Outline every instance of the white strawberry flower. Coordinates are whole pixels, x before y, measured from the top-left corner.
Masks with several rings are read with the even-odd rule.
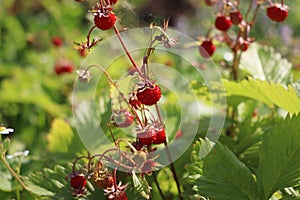
[[[7,128],[2,125],[0,125],[0,134],[8,134],[15,131],[13,130],[15,129],[9,128]]]

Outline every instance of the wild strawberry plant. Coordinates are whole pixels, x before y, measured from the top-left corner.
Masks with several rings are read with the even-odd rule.
[[[248,1],[228,0],[207,0],[198,2],[211,12],[213,17],[206,35],[195,42],[171,31],[166,17],[161,24],[151,23],[142,36],[142,40],[147,41],[141,53],[133,51],[127,37],[131,33],[123,23],[120,8],[128,2],[105,0],[94,2],[76,1],[73,9],[61,9],[62,21],[55,11],[64,3],[57,1],[44,1],[38,8],[53,14],[57,24],[65,22],[67,38],[54,32],[48,40],[52,50],[34,58],[32,64],[42,66],[48,54],[54,55],[51,67],[45,71],[41,66],[35,70],[22,71],[18,68],[1,72],[1,84],[1,99],[7,107],[17,104],[8,110],[14,114],[1,113],[0,120],[17,125],[13,136],[23,131],[20,143],[27,143],[27,147],[36,146],[28,151],[18,145],[18,137],[11,140],[6,136],[14,130],[0,125],[0,168],[1,172],[0,195],[3,199],[153,199],[251,199],[255,200],[282,199],[299,199],[300,166],[299,131],[300,118],[298,114],[300,110],[299,85],[291,64],[271,47],[261,45],[256,31],[261,19],[266,20],[268,25],[275,26],[286,23],[293,8],[289,9],[285,1],[255,0]],[[221,95],[226,95],[226,119],[220,137],[217,132],[218,122],[222,123],[222,116],[215,113],[206,115],[196,111],[195,103],[198,99],[204,104],[201,108],[205,110],[212,104],[225,104]],[[88,16],[89,21],[86,36],[70,35],[71,18],[77,15]],[[152,64],[157,61],[189,77],[188,87],[179,77],[167,86],[157,76],[170,81],[174,71],[161,69]],[[179,57],[162,52],[162,49],[193,49],[184,57],[197,56],[196,63],[188,64]],[[212,60],[221,73],[222,81],[209,82],[195,74],[200,71],[202,76],[211,75]],[[35,50],[42,49],[39,38],[46,37],[27,34],[28,45]],[[98,85],[94,91],[96,97],[91,105],[88,101],[79,102],[80,98],[88,98],[90,94],[89,87],[94,84]],[[25,60],[19,59],[17,64],[26,66],[29,58],[33,56],[31,52],[24,54]],[[113,48],[104,48],[107,36],[113,36]],[[122,56],[114,61],[105,59],[119,50]],[[181,92],[174,95],[167,88],[173,85],[179,86]],[[14,18],[6,18],[5,27],[9,27],[9,21],[21,30]],[[74,119],[66,116],[71,116],[70,101],[72,91]],[[190,86],[197,97],[192,99],[186,91]],[[29,117],[28,113],[35,113],[45,120]],[[183,151],[180,158],[174,157],[175,151]],[[192,144],[190,148],[182,148],[187,140]],[[15,33],[7,28],[7,39]],[[107,63],[113,63],[114,69],[103,67]],[[10,50],[9,42],[4,39],[6,51]],[[34,120],[37,125],[37,129],[29,129]],[[25,42],[16,40],[20,50]],[[9,63],[10,55],[5,53],[4,60]],[[49,132],[41,137],[34,132]],[[76,51],[68,52],[71,43]],[[79,69],[80,58],[86,58]],[[193,109],[180,110],[182,105]],[[18,116],[20,124],[12,123]],[[73,90],[72,79],[77,76]],[[74,27],[82,26],[73,20]],[[13,5],[10,12],[17,12]],[[132,34],[139,39],[140,34]],[[208,130],[216,135],[208,135]],[[23,115],[15,114],[22,111]],[[56,24],[52,29],[57,30]]]

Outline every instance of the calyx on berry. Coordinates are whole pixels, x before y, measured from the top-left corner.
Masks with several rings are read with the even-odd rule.
[[[281,22],[285,20],[287,18],[288,14],[288,10],[286,5],[279,4],[275,4],[267,8],[267,15],[272,21]]]
[[[130,126],[134,122],[134,118],[132,114],[129,111],[125,110],[119,110],[113,114],[112,117],[113,124],[117,127],[121,128],[125,128]]]
[[[231,27],[232,23],[229,17],[228,17],[221,15],[219,17],[218,15],[215,21],[215,26],[218,30],[222,31],[226,31]]]
[[[202,57],[207,58],[211,57],[215,51],[216,47],[212,42],[212,39],[206,39],[206,40],[202,42],[202,43],[199,47],[200,55],[201,53]]]
[[[105,6],[101,4],[102,5],[98,4],[97,5],[94,10],[90,11],[93,13],[94,17],[94,23],[96,27],[102,30],[108,30],[112,28],[113,27],[115,23],[117,18],[115,14],[113,13],[112,12],[112,7],[110,6]]]
[[[161,90],[159,86],[157,85],[153,85],[151,86],[144,86],[138,89],[136,94],[137,98],[142,104],[150,106],[156,104],[159,100],[161,97]]]

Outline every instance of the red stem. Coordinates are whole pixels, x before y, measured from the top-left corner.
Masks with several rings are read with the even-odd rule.
[[[143,73],[141,71],[135,61],[130,53],[127,48],[117,28],[115,24],[113,27],[116,34],[120,42],[128,57],[133,66],[134,66],[141,77],[144,77]]]

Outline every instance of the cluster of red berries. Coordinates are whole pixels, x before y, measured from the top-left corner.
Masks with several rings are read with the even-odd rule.
[[[108,199],[115,200],[126,200],[128,199],[125,192],[127,185],[121,185],[121,182],[118,186],[116,183],[116,180],[104,165],[101,161],[97,161],[95,165],[93,165],[89,160],[90,167],[91,168],[82,170],[87,172],[86,175],[83,173],[79,173],[73,172],[73,174],[69,176],[70,180],[70,184],[72,188],[72,195],[78,197],[86,195],[87,191],[86,187],[87,183],[87,179],[88,180],[97,188],[103,189],[104,193],[106,194]]]
[[[237,25],[241,30],[247,30],[248,24],[243,21],[243,15],[238,8],[234,8],[224,4],[225,10],[229,7],[230,11],[224,14],[220,14],[216,17],[214,25],[216,29],[222,32],[227,32],[233,25]],[[273,4],[266,9],[267,15],[272,21],[281,22],[287,18],[288,14],[287,6],[282,3],[280,4]],[[206,38],[202,43],[199,48],[200,54],[205,58],[209,58],[215,53],[216,47],[213,43],[212,38]],[[229,41],[225,42],[235,51],[239,50],[246,51],[250,45],[251,41],[246,35],[244,38],[239,38],[236,43]],[[217,3],[217,0],[205,0],[206,5],[211,6]]]

